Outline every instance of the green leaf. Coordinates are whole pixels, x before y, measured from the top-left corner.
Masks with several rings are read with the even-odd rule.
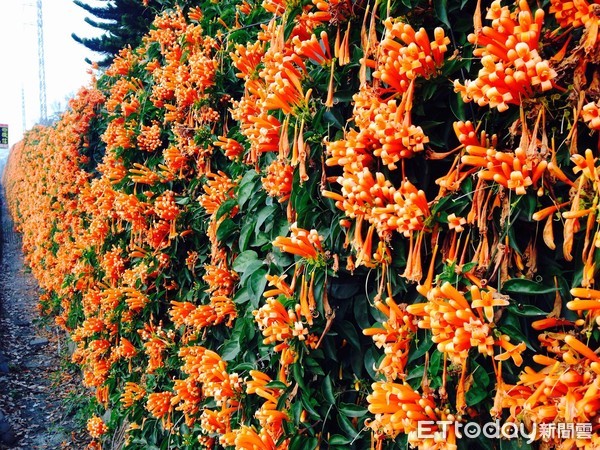
[[[416,343],[416,347],[415,351],[411,352],[408,361],[409,364],[423,356],[424,356],[433,345],[433,342],[431,338],[431,333],[426,332],[425,337],[421,339],[417,340],[413,340],[413,343]]]
[[[343,414],[337,414],[337,420],[338,424],[344,433],[348,438],[353,439],[358,435],[357,431],[350,420]]]
[[[231,219],[227,218],[222,222],[217,230],[216,236],[218,241],[223,241],[233,234],[237,227],[236,223]]]
[[[216,213],[216,219],[220,218],[224,215],[229,213],[237,204],[237,200],[234,198],[230,198],[222,203],[218,209]]]
[[[257,213],[256,218],[255,233],[259,232],[261,227],[266,220],[273,217],[280,208],[278,205],[270,205],[263,208]]]
[[[360,417],[364,416],[368,412],[367,408],[351,403],[340,403],[338,407],[340,411],[348,417]]]
[[[230,361],[236,358],[239,353],[241,349],[240,347],[240,343],[238,339],[233,339],[228,341],[223,345],[219,351],[219,353],[224,361]]]
[[[303,434],[296,434],[291,440],[289,446],[289,450],[313,450],[317,448],[318,444],[318,439],[315,437],[308,437]]]
[[[366,370],[372,379],[376,379],[377,373],[375,368],[377,365],[377,361],[376,359],[378,356],[374,348],[372,347],[365,352],[364,357],[364,366]]]
[[[350,444],[351,440],[340,435],[336,434],[331,436],[328,441],[329,445],[345,445]]]
[[[258,255],[255,251],[251,250],[246,250],[239,254],[234,261],[232,265],[233,270],[239,273],[245,272],[250,265],[254,262],[258,261]]]
[[[240,206],[240,208],[244,207],[246,203],[252,196],[255,192],[257,187],[256,187],[259,177],[258,173],[254,170],[248,170],[243,177],[240,183],[237,194],[238,199],[238,203]]]
[[[243,372],[252,370],[256,368],[256,365],[252,363],[244,362],[234,366],[231,370],[234,372]]]
[[[335,397],[333,391],[333,383],[332,383],[330,375],[327,375],[323,380],[322,386],[321,389],[324,397],[326,401],[330,404],[334,404],[335,402]]]
[[[273,380],[266,384],[266,387],[271,388],[282,389],[286,389],[288,386],[284,383],[281,381],[277,380]]]
[[[452,112],[458,120],[465,121],[466,119],[465,106],[461,96],[458,92],[455,94],[450,94],[450,108]]]
[[[467,406],[472,406],[478,404],[486,398],[488,394],[487,390],[476,385],[475,385],[466,393],[465,398]]]
[[[406,380],[413,389],[417,389],[421,384],[423,376],[425,370],[424,365],[419,365],[410,370],[410,372],[406,378]]]
[[[507,308],[510,312],[516,315],[525,317],[529,317],[546,316],[548,313],[540,309],[535,306],[527,304],[511,303]]]
[[[514,438],[516,439],[500,439],[500,450],[532,450],[531,444],[527,443],[525,439],[520,439]]]
[[[320,419],[321,417],[319,413],[315,408],[314,404],[312,403],[317,401],[311,397],[308,392],[304,391],[301,398],[302,404],[308,413],[309,414],[316,419]]]
[[[267,273],[266,269],[258,269],[260,270],[253,271],[249,277],[249,280],[247,284],[251,296],[250,301],[254,308],[258,307],[267,283],[266,275]]]
[[[240,232],[239,243],[239,247],[242,252],[247,250],[252,238],[254,234],[255,225],[256,221],[256,216],[252,215],[243,221],[242,227]]]
[[[356,330],[353,324],[348,321],[344,321],[341,325],[338,330],[343,337],[348,340],[349,343],[356,349],[360,351],[361,348],[359,338]]]
[[[433,3],[435,15],[437,16],[437,18],[449,28],[452,28],[448,18],[447,9],[447,0],[434,0]]]
[[[326,123],[330,124],[338,129],[344,129],[344,120],[341,114],[338,109],[327,110],[323,115],[323,118]]]
[[[543,285],[535,281],[523,278],[514,278],[506,281],[502,286],[502,291],[510,293],[529,295],[536,295],[547,294],[555,292],[556,288],[553,286],[549,286]]]

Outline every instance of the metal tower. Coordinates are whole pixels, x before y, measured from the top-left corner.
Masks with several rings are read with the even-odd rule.
[[[44,45],[43,20],[42,0],[37,0],[37,20],[38,42],[38,65],[39,85],[40,107],[40,122],[44,125],[47,121],[46,89],[45,68]]]

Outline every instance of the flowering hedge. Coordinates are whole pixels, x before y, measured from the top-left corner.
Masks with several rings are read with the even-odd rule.
[[[27,261],[43,289],[40,306],[70,333],[85,385],[93,391],[96,414],[87,422],[94,449],[123,438],[126,448],[344,449],[417,447],[421,449],[599,448],[600,370],[600,291],[594,289],[600,260],[599,193],[600,66],[599,3],[550,1],[537,10],[523,0],[516,4],[406,0],[401,2],[265,0],[173,3],[158,15],[139,49],[124,49],[110,68],[79,93],[55,126],[34,128],[12,149],[4,180],[11,212],[22,235]],[[536,442],[463,436],[434,424],[435,438],[418,432],[420,421],[489,422],[497,419],[533,430]],[[543,434],[544,423],[591,426],[586,435]]]

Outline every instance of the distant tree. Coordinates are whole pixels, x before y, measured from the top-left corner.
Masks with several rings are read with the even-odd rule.
[[[107,67],[122,48],[128,45],[135,48],[140,42],[142,37],[148,30],[162,2],[158,0],[149,0],[145,6],[141,0],[96,0],[95,3],[102,2],[102,6],[91,6],[84,0],[73,0],[75,4],[91,14],[94,18],[86,17],[85,21],[94,27],[104,31],[103,35],[91,38],[82,37],[72,33],[73,39],[93,51],[102,54],[104,58],[96,62],[102,67]]]

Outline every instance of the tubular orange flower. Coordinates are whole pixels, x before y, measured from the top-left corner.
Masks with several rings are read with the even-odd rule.
[[[149,358],[147,370],[148,373],[153,373],[164,364],[163,360],[164,356],[163,353],[167,345],[158,337],[155,337],[144,343],[144,347],[145,351]]]
[[[389,318],[383,324],[383,328],[371,328],[363,329],[363,334],[371,336],[377,347],[385,349],[385,355],[382,361],[380,362],[377,370],[383,373],[388,380],[401,379],[405,377],[405,369],[409,354],[409,348],[414,334],[417,330],[414,317],[406,311],[406,305],[397,305],[393,298],[389,297],[384,302],[377,301],[374,306]]]
[[[233,139],[223,136],[219,136],[218,141],[214,142],[215,146],[222,148],[226,156],[231,160],[235,160],[243,153],[244,149],[240,143]]]
[[[488,298],[493,293],[489,291],[481,291],[475,286],[471,286],[471,294],[474,299],[481,300],[481,306],[470,305],[462,293],[446,282],[439,287],[434,287],[426,292],[423,285],[418,289],[422,295],[427,295],[428,303],[413,304],[407,307],[407,312],[423,318],[418,323],[418,327],[424,329],[431,329],[433,342],[437,344],[437,348],[441,352],[447,353],[456,364],[462,364],[471,348],[475,347],[481,353],[488,356],[493,356],[494,339],[492,335],[492,325],[484,323],[481,311],[483,304],[482,297]],[[476,316],[474,309],[479,310]],[[494,303],[487,305],[491,308]]]
[[[149,126],[142,125],[140,133],[137,138],[137,144],[139,149],[144,151],[151,152],[156,150],[161,144],[161,140],[160,136],[162,131],[158,125],[154,124],[155,125]]]
[[[527,187],[532,186],[537,189],[537,185],[548,165],[547,160],[540,160],[538,155],[535,157],[528,156],[525,149],[519,147],[513,152],[499,151],[493,148],[483,148],[479,146],[467,145],[465,148],[467,154],[460,159],[463,164],[482,168],[478,175],[483,179],[497,182],[503,186],[512,190],[518,195],[525,195]]]
[[[588,125],[592,130],[600,130],[600,102],[591,102],[583,106],[582,110],[581,115],[583,119]]]
[[[201,390],[197,385],[195,380],[189,378],[185,380],[175,380],[173,388],[175,394],[171,400],[171,405],[176,405],[175,410],[181,411],[184,413],[186,425],[191,426],[195,423],[195,415],[198,413],[202,399]]]
[[[527,348],[524,342],[519,343],[518,345],[514,345],[509,342],[509,336],[503,335],[498,342],[499,346],[506,350],[504,353],[495,356],[494,359],[501,361],[504,361],[510,358],[512,358],[515,365],[519,368],[523,363],[523,359],[521,353]]]
[[[124,388],[123,392],[121,396],[121,403],[124,408],[128,408],[132,406],[136,402],[140,400],[145,396],[146,392],[141,386],[136,383],[132,382],[126,382]]]
[[[294,169],[290,164],[280,159],[276,159],[267,167],[267,175],[261,179],[263,187],[269,196],[278,198],[279,203],[283,203],[289,199],[291,193]]]
[[[600,358],[597,354],[584,344],[572,335],[566,335],[564,339],[567,344],[574,350],[581,355],[596,363],[600,363]]]
[[[173,409],[172,405],[173,393],[166,391],[164,392],[152,393],[148,395],[148,399],[146,404],[146,408],[150,413],[154,417],[162,420],[162,424],[167,429],[172,428],[171,413]]]
[[[287,297],[292,297],[293,293],[292,289],[284,280],[286,277],[286,275],[281,276],[271,275],[267,274],[266,277],[268,281],[268,285],[274,287],[274,289],[266,290],[263,294],[264,297],[276,297],[279,295],[283,295]]]
[[[368,425],[375,430],[380,431],[393,438],[400,433],[405,433],[409,435],[409,440],[412,445],[418,445],[420,449],[430,448],[427,444],[432,444],[432,440],[419,442],[420,436],[417,436],[417,422],[426,420],[436,422],[441,419],[437,414],[438,409],[432,398],[414,391],[409,385],[389,382],[377,382],[372,384],[372,392],[367,398],[370,413],[375,414],[375,420]],[[434,425],[431,432],[439,431]],[[454,440],[451,435],[448,440]]]
[[[489,323],[494,321],[494,312],[493,307],[509,306],[509,302],[506,296],[502,296],[494,291],[481,291],[475,285],[471,289],[472,299],[471,308],[482,308],[485,316]]]
[[[457,79],[454,83],[456,92],[460,93],[465,102],[475,101],[481,106],[488,105],[501,111],[507,110],[510,104],[520,104],[523,98],[529,98],[537,91],[544,92],[553,88],[553,80],[557,75],[556,71],[550,67],[549,62],[541,58],[537,49],[544,18],[544,11],[538,8],[533,15],[525,0],[520,0],[516,12],[510,13],[507,6],[500,6],[500,0],[494,0],[486,17],[492,21],[492,27],[484,27],[468,37],[470,43],[480,46],[474,50],[474,56],[481,56],[482,67],[475,81],[466,81],[463,86]]]
[[[274,246],[279,248],[281,251],[294,254],[310,260],[314,260],[323,255],[324,253],[321,243],[323,239],[316,230],[310,230],[310,231],[299,228],[296,223],[295,223],[290,226],[291,234],[290,238],[286,237],[278,236],[273,243]]]
[[[97,439],[108,432],[108,427],[101,418],[97,416],[93,416],[88,420],[87,425],[87,429],[89,433],[92,438]]]
[[[319,40],[316,35],[312,34],[308,40],[301,40],[299,36],[295,36],[292,40],[295,52],[300,55],[308,58],[320,65],[330,64],[332,59],[329,41],[326,31],[321,31]]]
[[[204,207],[208,214],[212,214],[216,213],[221,204],[228,199],[233,197],[233,189],[237,183],[229,178],[224,172],[218,172],[217,174],[211,173],[207,174],[208,182],[204,186],[205,193],[198,198],[198,202]]]
[[[136,183],[152,185],[159,181],[160,177],[150,169],[144,165],[137,163],[133,164],[134,169],[129,169],[128,173],[129,172],[131,180]]]
[[[378,53],[377,61],[367,61],[367,65],[375,65],[377,70],[373,73],[373,77],[380,79],[387,84],[396,92],[404,92],[409,89],[410,82],[419,76],[427,78],[435,74],[437,69],[443,64],[444,56],[450,41],[445,35],[442,28],[436,28],[434,32],[435,39],[431,42],[424,28],[415,31],[409,24],[388,18],[384,23],[386,30],[384,37],[380,44],[382,51]]]

